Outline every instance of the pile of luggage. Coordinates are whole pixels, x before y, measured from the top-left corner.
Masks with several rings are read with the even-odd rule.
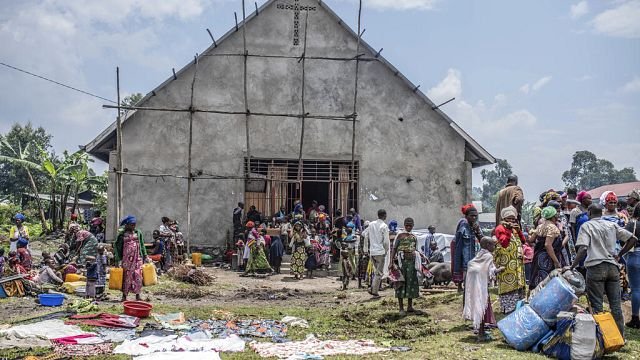
[[[610,313],[590,314],[583,309],[576,305],[578,298],[584,291],[584,280],[580,274],[569,271],[563,274],[557,271],[552,274],[532,292],[529,303],[520,302],[516,311],[498,322],[498,327],[504,336],[508,344],[517,350],[537,352],[560,359],[592,359],[601,358],[604,354],[618,351],[624,344],[624,340],[619,331],[613,318]]]

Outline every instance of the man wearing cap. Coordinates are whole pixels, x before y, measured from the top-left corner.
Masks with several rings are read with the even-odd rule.
[[[523,190],[518,185],[518,177],[513,174],[507,177],[507,183],[504,188],[499,191],[498,194],[496,204],[496,218],[495,223],[500,225],[500,214],[503,208],[514,206],[518,212],[517,220],[520,224],[522,212],[522,207],[524,199]]]
[[[634,209],[637,204],[640,203],[640,189],[635,189],[629,193],[626,200],[627,202],[627,210],[629,214],[633,214]]]
[[[613,222],[602,219],[603,207],[598,204],[593,204],[588,207],[589,220],[582,225],[578,236],[577,245],[578,250],[576,258],[571,266],[574,270],[584,259],[584,265],[587,269],[586,276],[586,289],[588,298],[594,313],[602,312],[604,298],[606,294],[611,312],[622,335],[624,335],[624,320],[621,307],[620,271],[619,262],[620,258],[636,245],[637,239],[632,233],[622,228]],[[618,239],[626,245],[616,254],[616,243]]]

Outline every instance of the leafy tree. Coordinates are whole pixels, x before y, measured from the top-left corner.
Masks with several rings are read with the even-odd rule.
[[[472,200],[475,201],[481,201],[482,199],[482,188],[480,187],[473,187],[472,190]]]
[[[536,202],[525,202],[522,207],[522,220],[523,224],[533,226],[533,210],[536,206]]]
[[[128,96],[121,100],[121,106],[136,106],[140,100],[144,97],[143,94],[139,93],[135,93]],[[127,114],[132,110],[121,109],[121,116],[126,119]]]
[[[482,191],[482,196],[483,210],[486,212],[495,211],[495,206],[497,198],[497,193],[503,188],[506,183],[508,176],[513,174],[511,165],[504,159],[496,159],[496,164],[493,170],[487,170],[485,169],[480,172],[483,180]]]
[[[29,150],[22,160],[28,161],[37,164],[41,164],[41,152],[36,149],[42,149],[48,152],[51,150],[51,143],[52,135],[48,134],[43,127],[34,128],[29,122],[26,125],[14,124],[7,134],[0,135],[0,140],[4,145],[0,147],[0,154],[13,159],[22,147],[22,152]],[[33,193],[33,185],[29,179],[29,175],[25,167],[7,158],[0,159],[0,194],[6,195],[15,203],[20,203],[23,193]],[[47,178],[41,171],[31,171],[33,177],[33,181],[38,189],[44,189],[48,183]]]
[[[33,175],[32,171],[39,171],[39,164],[28,160],[30,158],[32,151],[30,148],[31,143],[25,144],[24,149],[20,142],[17,143],[17,148],[14,148],[6,139],[2,139],[0,143],[0,147],[5,152],[9,153],[9,156],[4,155],[0,155],[0,160],[7,164],[21,168],[25,171],[28,177],[38,209],[43,232],[48,230],[43,206],[39,195],[39,191]]]
[[[637,181],[634,168],[624,168],[620,170],[615,169],[614,165],[610,161],[603,159],[598,159],[595,154],[585,150],[586,151],[578,151],[573,155],[571,168],[562,174],[562,181],[569,187],[575,187],[579,189],[592,189],[604,185],[628,182]]]

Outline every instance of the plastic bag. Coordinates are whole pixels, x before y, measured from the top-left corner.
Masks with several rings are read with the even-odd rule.
[[[542,350],[544,354],[562,360],[571,360],[572,331],[573,320],[569,318],[563,318],[558,320],[556,329],[553,336],[549,340],[543,347]]]
[[[546,334],[551,330],[544,321],[533,310],[529,305],[525,305],[498,322],[498,327],[505,338],[508,344],[517,350],[522,351],[529,349],[541,339]]]

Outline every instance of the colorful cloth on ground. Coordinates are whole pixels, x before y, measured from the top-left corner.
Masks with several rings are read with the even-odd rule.
[[[97,313],[99,314],[75,315],[72,316],[64,323],[73,325],[78,324],[93,326],[112,328],[135,328],[139,325],[140,319],[136,317],[125,315],[120,315],[105,313]]]
[[[55,353],[64,356],[76,357],[85,356],[95,356],[100,355],[111,354],[112,350],[112,345],[109,343],[104,343],[100,344],[79,344],[75,345],[59,344],[55,344],[54,347]]]
[[[419,297],[419,285],[417,276],[416,261],[416,256],[417,240],[416,236],[410,233],[404,233],[397,236],[394,242],[394,250],[396,248],[397,260],[400,264],[400,271],[404,278],[404,282],[395,289],[395,296],[398,298],[407,298],[411,299]]]
[[[196,329],[204,331],[208,331],[213,335],[219,337],[227,337],[231,335],[260,337],[264,338],[281,337],[286,337],[288,329],[287,325],[282,322],[274,320],[194,320],[188,322],[192,329]]]
[[[273,272],[269,264],[265,254],[265,244],[261,237],[257,239],[253,238],[249,240],[248,244],[250,251],[250,256],[248,262],[246,266],[245,273],[268,273]]]
[[[552,245],[555,255],[561,266],[565,266],[569,265],[566,260],[567,259],[566,252],[562,245],[562,239],[560,231],[556,225],[556,224],[546,219],[545,222],[536,229],[536,235],[537,237],[534,249],[534,255],[532,263],[531,277],[529,285],[529,289],[534,289],[537,285],[547,277],[551,271],[555,270],[555,266],[547,251],[545,245],[546,238],[550,237],[554,238]]]
[[[153,354],[161,357],[164,353],[176,353],[184,356],[193,352],[200,354],[210,351],[223,352],[239,352],[244,351],[245,342],[236,335],[232,335],[223,339],[210,339],[208,335],[202,332],[198,332],[179,337],[175,335],[160,336],[152,335],[142,337],[132,340],[126,340],[112,351],[114,354],[145,355]],[[200,359],[209,359],[201,355]]]
[[[123,236],[123,253],[122,266],[124,274],[123,275],[123,282],[122,291],[124,296],[127,296],[129,292],[133,292],[135,294],[139,294],[142,287],[142,268],[143,260],[140,255],[140,247],[141,245],[136,232],[126,232]]]
[[[465,291],[464,298],[465,300],[463,310],[463,315],[464,319],[471,320],[475,329],[478,329],[485,316],[488,309],[489,297],[488,286],[489,280],[495,278],[496,268],[493,261],[493,254],[485,249],[481,249],[473,259],[468,263],[464,291]]]
[[[498,293],[500,296],[502,311],[507,313],[515,310],[515,304],[524,293],[526,283],[523,260],[522,245],[523,240],[520,236],[520,232],[515,229],[508,229],[503,225],[499,225],[496,229],[495,233],[500,243],[496,248],[494,252],[494,262],[496,267],[503,267],[506,269],[497,275]],[[506,242],[507,246],[503,247]]]
[[[293,255],[292,255],[290,267],[291,267],[291,274],[295,276],[302,276],[305,271],[304,264],[305,266],[306,255],[304,239],[303,236],[305,235],[301,232],[296,232],[295,230],[292,237],[292,241],[294,249]]]
[[[248,345],[263,358],[276,357],[280,359],[286,359],[297,354],[302,353],[319,356],[346,355],[360,356],[388,351],[390,349],[376,346],[374,342],[370,340],[350,340],[346,341],[328,340],[323,341],[318,339],[313,335],[309,335],[304,341],[299,341],[283,343],[278,343],[252,342]]]

